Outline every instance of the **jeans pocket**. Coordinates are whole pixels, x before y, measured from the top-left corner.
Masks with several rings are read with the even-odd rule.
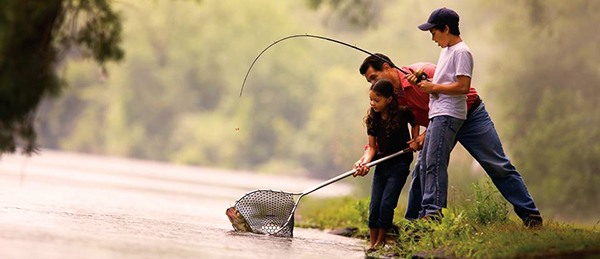
[[[459,119],[452,117],[448,117],[447,120],[448,125],[447,126],[453,133],[457,133],[464,122],[464,120]]]

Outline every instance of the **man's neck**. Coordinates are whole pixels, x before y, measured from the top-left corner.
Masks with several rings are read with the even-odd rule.
[[[393,69],[392,79],[391,81],[394,87],[395,88],[401,90],[402,90],[400,74],[401,72],[397,70],[399,69],[394,68],[390,68]]]

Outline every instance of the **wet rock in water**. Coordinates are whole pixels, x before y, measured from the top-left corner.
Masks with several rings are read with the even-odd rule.
[[[341,228],[335,229],[329,232],[331,234],[339,235],[343,236],[350,237],[357,233],[358,229],[359,228],[353,227],[348,227],[344,228]]]
[[[235,230],[241,232],[252,232],[252,231],[249,225],[238,210],[234,207],[233,206],[229,208],[228,208],[225,213],[232,225]]]

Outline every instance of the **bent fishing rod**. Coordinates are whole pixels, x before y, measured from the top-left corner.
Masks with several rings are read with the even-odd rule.
[[[241,97],[243,92],[246,81],[250,72],[254,65],[264,52],[276,44],[289,39],[305,37],[303,38],[312,38],[317,39],[324,40],[342,45],[359,51],[378,58],[392,66],[392,67],[397,69],[406,75],[410,74],[406,72],[390,62],[390,61],[383,58],[368,51],[353,45],[334,39],[322,36],[307,34],[297,34],[295,35],[290,35],[275,41],[262,50],[259,54],[254,60],[251,64],[244,78],[239,97]],[[426,73],[423,73],[422,69],[414,73],[417,77],[417,82],[424,80],[428,78]]]

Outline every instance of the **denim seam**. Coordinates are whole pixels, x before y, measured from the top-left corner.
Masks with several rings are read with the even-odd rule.
[[[445,126],[441,128],[440,137],[438,144],[437,154],[436,158],[435,169],[435,173],[436,172],[434,176],[435,178],[436,189],[434,199],[434,205],[438,206],[437,205],[440,203],[440,197],[441,193],[439,179],[439,172],[441,156],[441,149],[444,141],[445,133],[450,124],[450,121],[446,119],[445,121],[446,125]]]

